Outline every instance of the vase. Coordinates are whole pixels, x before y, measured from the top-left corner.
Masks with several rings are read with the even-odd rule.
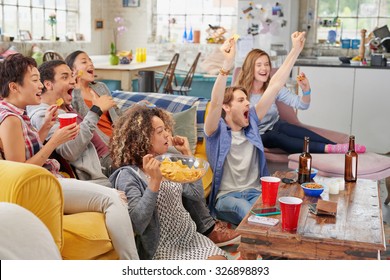
[[[51,28],[51,41],[55,42],[56,40],[56,36],[54,28],[54,25],[52,25]]]
[[[119,58],[120,57],[114,54],[110,54],[109,59],[110,66],[111,65],[118,65],[120,60]]]

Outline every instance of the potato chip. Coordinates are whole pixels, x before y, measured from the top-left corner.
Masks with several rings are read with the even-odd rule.
[[[81,77],[83,75],[83,71],[81,70],[80,69],[77,73],[77,77]]]
[[[297,77],[297,81],[303,81],[305,78],[305,76],[299,75]]]
[[[160,169],[163,176],[167,179],[171,181],[179,182],[184,183],[191,182],[199,180],[202,176],[202,172],[194,167],[190,167],[184,164],[183,164],[181,160],[179,160],[175,162],[170,161],[167,157],[161,163]]]
[[[235,34],[231,37],[233,38],[236,43],[237,41],[240,37],[238,34]]]
[[[61,98],[60,98],[56,100],[56,104],[59,108],[64,102],[65,101]]]

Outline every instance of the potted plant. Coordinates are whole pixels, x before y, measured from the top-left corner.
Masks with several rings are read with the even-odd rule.
[[[116,46],[112,41],[111,44],[111,50],[110,54],[109,61],[111,65],[118,65],[119,63],[119,58],[116,53]]]

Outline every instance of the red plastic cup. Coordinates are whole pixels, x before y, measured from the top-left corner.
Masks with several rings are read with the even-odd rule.
[[[289,231],[296,231],[297,229],[298,222],[300,210],[302,202],[302,199],[294,197],[280,197],[279,200],[281,209],[282,221],[282,230]]]
[[[267,176],[260,178],[261,182],[262,190],[262,198],[263,206],[275,206],[276,204],[276,200],[278,192],[278,189],[281,179],[277,177]]]
[[[73,113],[66,113],[64,114],[59,114],[58,117],[60,124],[60,128],[62,128],[71,124],[75,123],[77,119],[77,114]]]

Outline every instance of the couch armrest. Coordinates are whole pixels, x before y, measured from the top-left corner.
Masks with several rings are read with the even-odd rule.
[[[37,216],[47,227],[52,235],[54,240],[61,252],[63,245],[62,225],[63,219],[63,197],[61,185],[54,175],[42,167],[25,163],[21,163],[3,160],[0,160],[0,201],[17,204],[29,210]]]

